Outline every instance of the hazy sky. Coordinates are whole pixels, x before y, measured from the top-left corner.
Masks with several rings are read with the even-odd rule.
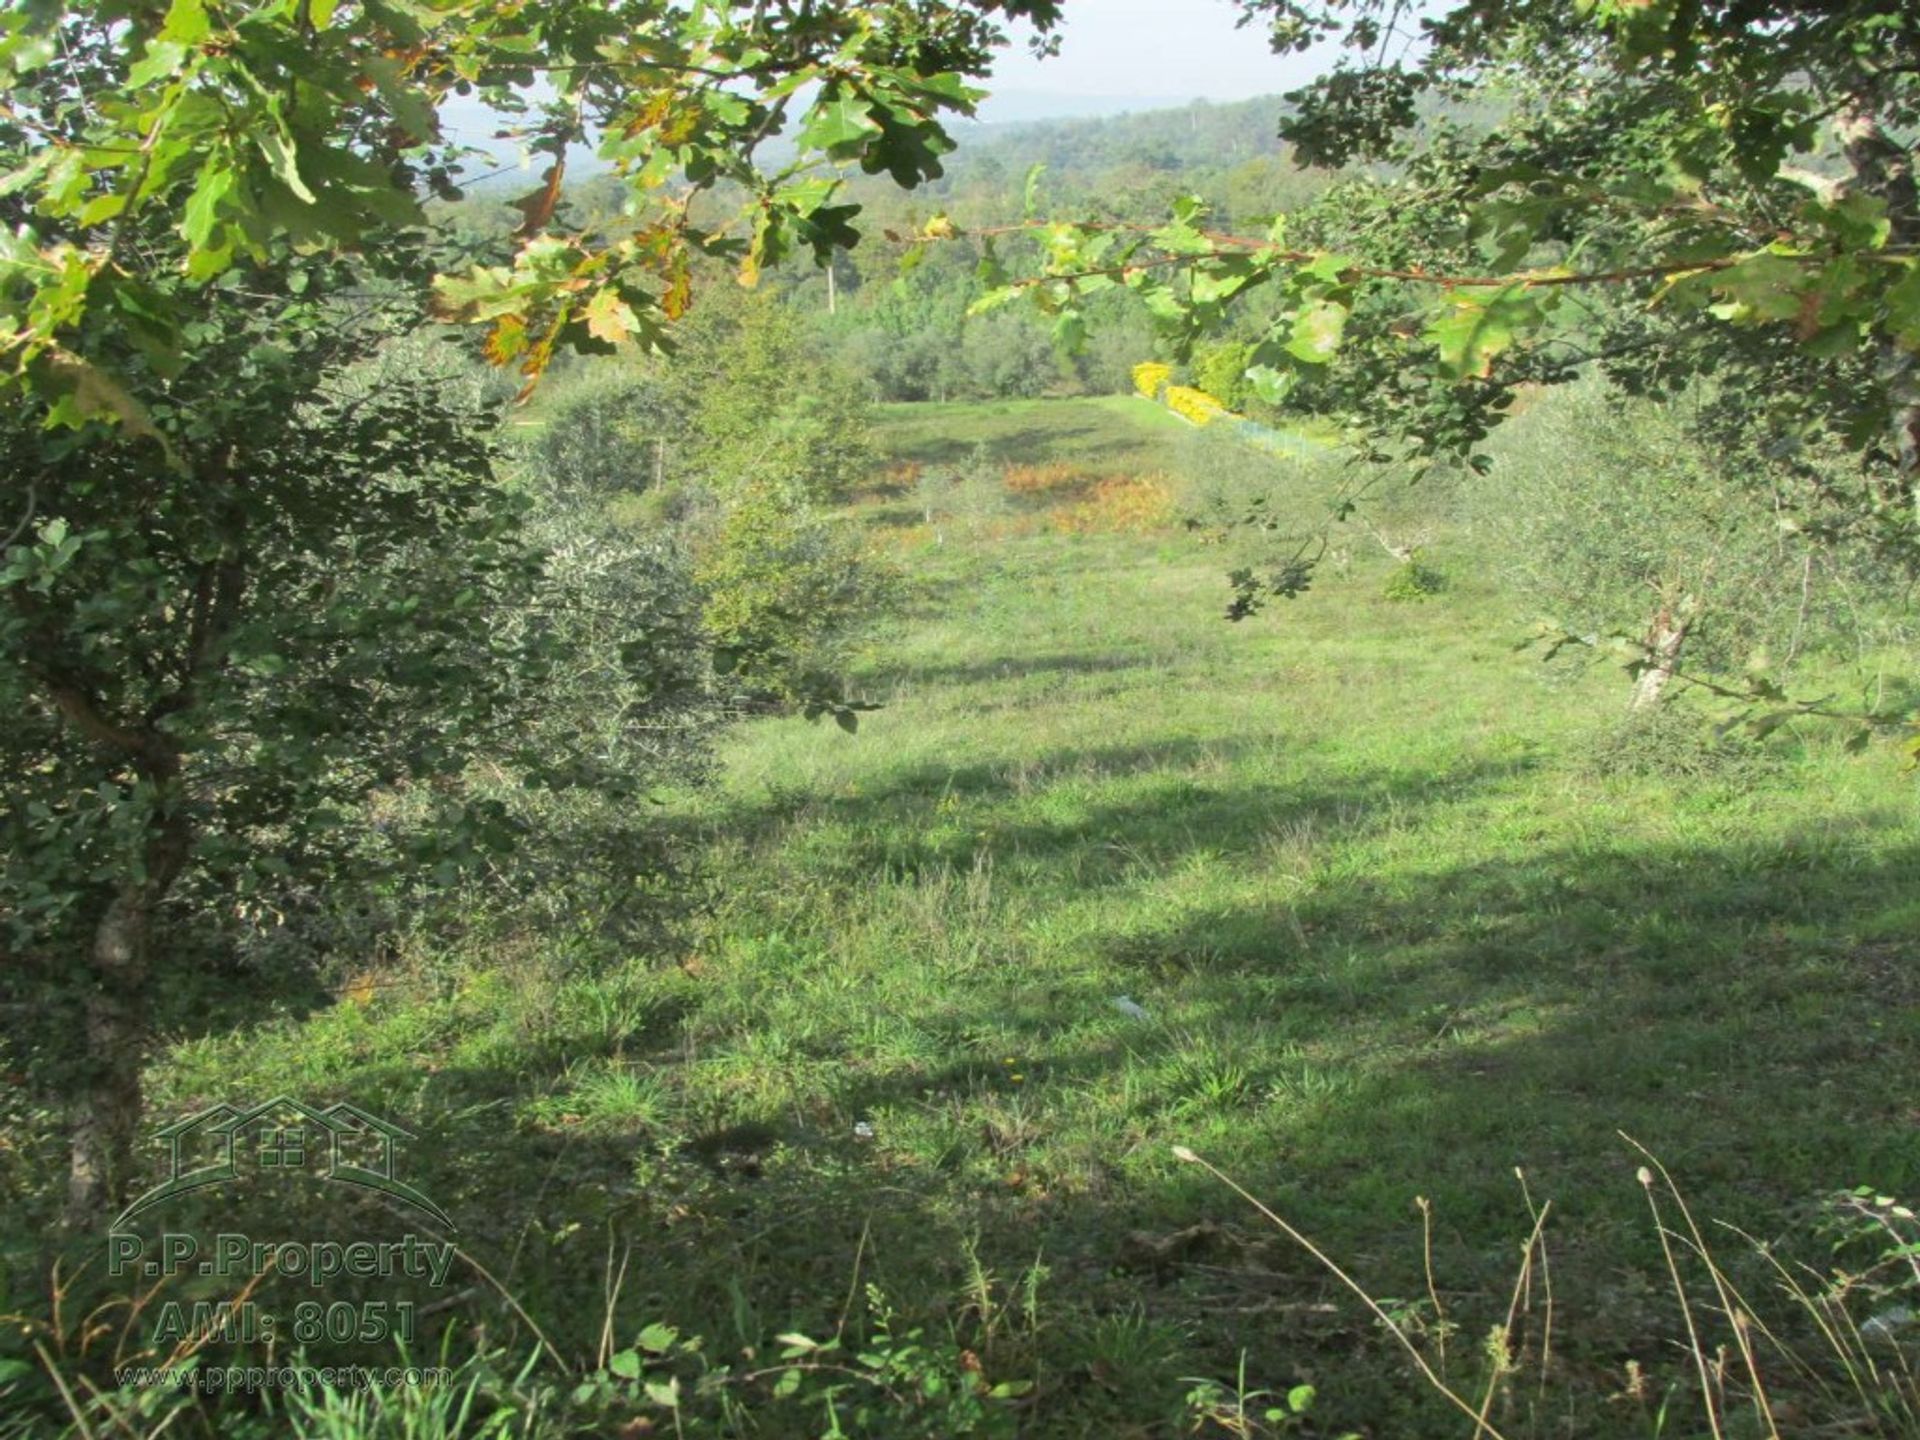
[[[1078,96],[1232,100],[1277,93],[1300,84],[1311,75],[1315,63],[1300,56],[1274,57],[1260,28],[1236,29],[1237,7],[1224,0],[1066,0],[1061,55],[1036,62],[1021,43],[1011,47],[998,66],[993,87],[996,91]]]
[[[1226,101],[1280,93],[1308,80],[1321,62],[1314,58],[1272,55],[1260,28],[1236,29],[1237,7],[1226,0],[1065,0],[1062,53],[1045,61],[1034,60],[1025,44],[1030,32],[1024,26],[1004,53],[989,84],[992,95],[979,112],[982,120],[1007,122],[1146,109],[1201,99]],[[443,116],[450,133],[508,157],[511,147],[487,141],[499,119],[477,102],[451,99]]]

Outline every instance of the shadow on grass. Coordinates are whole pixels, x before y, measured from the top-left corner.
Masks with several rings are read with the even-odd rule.
[[[872,671],[864,678],[880,685],[903,683],[941,687],[1026,679],[1042,675],[1070,675],[1100,674],[1164,668],[1164,662],[1144,654],[1095,654],[1063,652],[1044,654],[1026,654],[961,661],[898,662]]]
[[[1433,1200],[1442,1292],[1457,1314],[1492,1323],[1527,1223],[1512,1169],[1557,1206],[1555,1280],[1567,1306],[1559,1344],[1576,1386],[1636,1355],[1665,1365],[1674,1323],[1657,1294],[1659,1252],[1619,1129],[1647,1143],[1689,1188],[1696,1210],[1774,1234],[1819,1192],[1867,1182],[1899,1195],[1920,1189],[1920,1134],[1901,1077],[1915,1073],[1920,949],[1898,909],[1920,881],[1920,850],[1873,851],[1844,835],[1691,848],[1598,841],[1468,865],[1416,859],[1386,875],[1327,867],[1302,889],[1181,911],[1162,925],[1092,936],[1084,972],[982,975],[943,994],[938,1016],[903,1016],[939,1033],[937,1059],[848,1063],[844,1027],[797,1039],[783,1063],[814,1065],[803,1098],[748,1125],[691,1135],[638,1118],[623,1132],[531,1129],[513,1117],[568,1066],[598,1057],[695,1093],[705,1082],[687,1011],[662,1010],[615,1036],[550,1035],[505,1067],[382,1061],[355,1072],[351,1096],[417,1132],[415,1182],[457,1215],[464,1245],[487,1262],[569,1355],[589,1354],[598,1336],[608,1270],[630,1247],[635,1263],[618,1307],[624,1329],[665,1319],[729,1355],[787,1329],[829,1334],[871,1280],[898,1304],[985,1351],[995,1322],[965,1293],[971,1255],[1007,1283],[1041,1256],[1048,1330],[1012,1348],[1051,1375],[1034,1433],[1098,1433],[1190,1373],[1230,1374],[1239,1354],[1261,1384],[1328,1375],[1329,1421],[1426,1434],[1418,1393],[1372,1327],[1349,1311],[1317,1321],[1338,1291],[1297,1253],[1239,1242],[1142,1264],[1140,1239],[1196,1223],[1258,1231],[1244,1204],[1169,1151],[1189,1143],[1273,1202],[1387,1295],[1424,1294],[1414,1195]],[[992,820],[996,861],[1059,871],[1084,892],[1201,854],[1235,857],[1287,827],[1347,841],[1475,801],[1525,777],[1528,761],[1470,761],[1437,776],[1378,771],[1315,779],[1210,781],[1205,766],[1259,747],[1189,741],[1087,748],[1027,768],[1010,762],[907,770],[863,796],[805,800],[808,820],[847,832],[827,877],[866,887],[971,864],[978,836],[895,833],[942,795],[1005,802],[1073,777],[1166,779],[1063,815]],[[1117,1382],[1095,1363],[1108,1328],[1135,1313],[1180,1344]],[[481,1284],[438,1323],[516,1324]],[[1118,1017],[1103,990],[1119,975],[1150,1018]],[[919,1126],[921,1144],[897,1145],[889,1125]],[[1586,1408],[1599,1435],[1608,1416],[1596,1388]],[[1017,1086],[1002,1051],[1023,1057]],[[725,1095],[694,1097],[724,1114]]]
[[[990,416],[978,435],[956,437],[952,433],[910,438],[895,435],[888,438],[888,459],[930,465],[959,464],[971,460],[977,447],[984,446],[993,463],[1036,463],[1052,459],[1077,459],[1096,452],[1114,437],[1114,425],[1093,420],[1034,424],[1017,422],[1002,428]]]
[[[857,887],[949,869],[965,870],[987,855],[997,864],[1068,871],[1077,886],[1093,886],[1129,878],[1144,864],[1167,869],[1194,855],[1242,857],[1296,833],[1330,833],[1347,842],[1524,779],[1536,762],[1526,755],[1466,761],[1445,771],[1370,769],[1342,775],[1333,784],[1291,775],[1252,781],[1235,769],[1250,757],[1284,756],[1286,741],[1278,736],[1262,741],[1192,739],[1050,751],[1043,757],[910,767],[864,785],[856,796],[771,793],[759,802],[738,802],[720,824],[729,834],[762,834],[802,823],[819,831],[808,865],[822,879]],[[1115,781],[1134,793],[1104,796]]]

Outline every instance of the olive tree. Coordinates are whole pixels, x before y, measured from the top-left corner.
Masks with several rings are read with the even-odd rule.
[[[1855,589],[1871,594],[1881,577],[1864,546],[1815,535],[1788,521],[1794,477],[1743,458],[1732,463],[1699,432],[1698,414],[1706,396],[1660,405],[1591,380],[1546,394],[1495,433],[1492,472],[1465,481],[1465,508],[1477,542],[1554,643],[1626,648],[1634,674],[1629,708],[1643,711],[1662,701],[1678,676],[1722,686],[1765,675],[1779,680],[1809,651],[1861,631],[1867,620],[1849,598]]]

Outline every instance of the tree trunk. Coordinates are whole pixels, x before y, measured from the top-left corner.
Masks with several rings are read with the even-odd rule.
[[[1696,606],[1692,596],[1682,596],[1677,603],[1663,604],[1650,627],[1645,640],[1646,664],[1637,677],[1629,704],[1630,712],[1636,713],[1652,709],[1658,704],[1676,672],[1683,647],[1696,615]]]
[[[76,1226],[97,1219],[124,1197],[142,1105],[141,1073],[145,1050],[142,1015],[147,997],[147,951],[152,919],[143,884],[130,882],[115,894],[97,925],[91,951],[91,971],[84,1009],[85,1071],[75,1099],[68,1184],[67,1219]]]
[[[122,881],[96,923],[89,958],[88,986],[84,1007],[84,1067],[75,1098],[71,1131],[66,1222],[75,1228],[98,1223],[125,1201],[135,1164],[135,1148],[143,1105],[142,1076],[147,1049],[146,1017],[150,1009],[149,952],[157,910],[186,862],[192,835],[177,802],[170,774],[162,784],[138,872]]]

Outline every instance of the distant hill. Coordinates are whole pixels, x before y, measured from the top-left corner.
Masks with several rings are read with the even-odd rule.
[[[952,161],[960,169],[987,156],[999,160],[1017,159],[1021,167],[1038,162],[1068,173],[1097,172],[1124,161],[1164,170],[1212,169],[1263,156],[1278,157],[1286,151],[1276,132],[1286,103],[1277,95],[1232,102],[1195,101],[1156,108],[1148,107],[1094,116],[963,124],[953,131],[960,146]]]
[[[1175,108],[1187,103],[1187,97],[1171,95],[1145,96],[1134,94],[1072,94],[1046,91],[1006,90],[995,89],[981,105],[977,122],[962,122],[961,128],[994,127],[1043,121],[1096,118],[1124,114]]]

